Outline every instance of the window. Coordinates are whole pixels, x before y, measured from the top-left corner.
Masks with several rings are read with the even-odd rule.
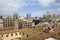
[[[12,38],[11,40],[13,40]]]
[[[24,35],[23,31],[22,34],[23,35]]]
[[[10,35],[13,36],[13,34]]]
[[[60,33],[59,34],[60,36]]]
[[[21,32],[18,33],[21,34]]]
[[[52,28],[54,28],[53,26]]]
[[[17,35],[17,33],[14,34]]]
[[[27,33],[27,37],[28,39],[28,35]]]
[[[5,36],[8,37],[8,35]]]
[[[2,37],[4,36],[2,35],[1,35]]]

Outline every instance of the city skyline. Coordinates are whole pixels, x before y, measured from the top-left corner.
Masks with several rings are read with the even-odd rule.
[[[42,14],[45,14],[47,12],[51,12],[52,15],[52,13],[59,14],[60,14],[60,0],[0,0],[0,15],[13,15],[11,14],[17,13],[22,16],[25,17],[26,17],[27,12],[28,13],[32,15],[32,17],[36,17],[34,16],[40,17],[44,15]]]

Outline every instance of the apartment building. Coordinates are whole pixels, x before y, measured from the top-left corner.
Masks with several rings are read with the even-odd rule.
[[[20,21],[19,22],[19,28],[32,28],[34,24],[33,23],[32,21],[24,20]]]
[[[3,27],[10,28],[20,29],[23,28],[32,28],[30,27],[34,26],[33,19],[31,18],[27,18],[21,19],[18,14],[13,14],[15,15],[3,17]]]
[[[15,15],[4,17],[3,20],[3,27],[10,28],[18,28],[18,14],[13,14]]]
[[[3,27],[9,28],[13,28],[14,26],[14,19],[9,17],[5,18],[3,20]]]

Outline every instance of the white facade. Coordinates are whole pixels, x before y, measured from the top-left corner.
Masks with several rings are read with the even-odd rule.
[[[47,40],[57,40],[53,38],[47,38],[49,39],[44,39]]]
[[[15,33],[10,33],[1,35],[3,40],[18,40],[24,38],[26,38],[26,34],[24,34],[21,32],[13,32]]]

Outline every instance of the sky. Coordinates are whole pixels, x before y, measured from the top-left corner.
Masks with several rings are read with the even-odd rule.
[[[55,13],[53,14],[60,14],[60,0],[0,0],[0,15],[14,15],[12,14],[17,13],[21,16],[26,17],[26,15],[27,13],[32,15],[32,17],[36,17],[35,16],[39,17],[43,16],[46,12],[50,12],[51,14]]]

